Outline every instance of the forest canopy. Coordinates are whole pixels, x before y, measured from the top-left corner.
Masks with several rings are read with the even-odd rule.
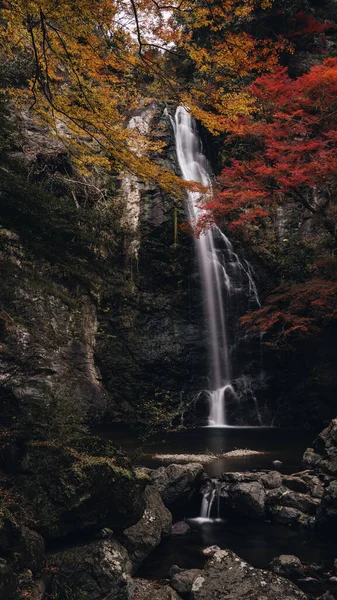
[[[234,118],[237,113],[249,113],[251,109],[250,99],[242,88],[241,78],[275,67],[278,54],[286,43],[283,38],[255,37],[248,26],[256,11],[263,11],[270,6],[269,0],[243,2],[239,0],[182,0],[174,2],[147,0],[67,0],[61,3],[56,0],[6,0],[1,3],[0,18],[4,28],[1,44],[3,67],[3,90],[19,105],[32,110],[44,120],[72,151],[82,173],[87,174],[96,165],[129,169],[142,178],[157,180],[164,188],[175,189],[178,183],[171,173],[165,172],[143,155],[147,152],[160,149],[160,143],[149,142],[138,130],[125,127],[125,120],[130,112],[151,102],[152,98],[174,101],[185,105],[214,134],[226,129],[228,117]]]

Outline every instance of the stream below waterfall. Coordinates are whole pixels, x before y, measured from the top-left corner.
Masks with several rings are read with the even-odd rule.
[[[177,565],[185,569],[202,568],[205,562],[204,548],[213,545],[232,550],[256,568],[267,568],[271,560],[281,554],[295,554],[305,564],[319,564],[327,571],[331,570],[336,553],[335,541],[314,531],[297,529],[286,526],[240,518],[224,518],[220,507],[219,516],[215,497],[209,517],[212,519],[200,519],[203,497],[201,493],[173,514],[173,522],[184,520],[191,526],[191,531],[185,535],[173,535],[165,539],[145,561],[136,575],[148,579],[166,579],[172,565]],[[274,460],[282,461],[281,472],[289,474],[302,470],[302,455],[315,437],[317,432],[295,429],[262,428],[256,427],[211,428],[205,427],[196,429],[165,432],[156,435],[145,442],[141,441],[136,432],[125,426],[117,425],[100,434],[111,439],[122,447],[136,465],[154,468],[169,465],[168,461],[161,460],[158,456],[180,456],[184,454],[194,455],[196,463],[199,456],[208,452],[215,454],[245,448],[258,451],[259,454],[217,458],[203,466],[205,471],[211,479],[218,477],[224,472],[272,470]],[[321,582],[309,582],[304,591],[317,597],[322,591]],[[172,458],[171,463],[177,462]]]

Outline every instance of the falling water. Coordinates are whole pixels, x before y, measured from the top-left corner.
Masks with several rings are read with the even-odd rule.
[[[244,282],[248,287],[248,293],[253,302],[259,305],[257,291],[249,263],[240,260],[227,237],[215,224],[203,232],[195,241],[196,249],[205,301],[205,312],[208,323],[211,371],[210,376],[210,388],[208,392],[210,403],[209,425],[218,427],[227,425],[226,402],[227,398],[238,399],[234,386],[230,351],[225,310],[226,303],[244,290]],[[212,194],[212,174],[210,166],[202,150],[194,119],[185,108],[180,106],[176,109],[175,118],[171,120],[174,128],[177,158],[183,179],[200,183],[208,190],[208,194]],[[187,211],[189,220],[194,230],[200,217],[205,214],[199,203],[206,198],[204,193],[188,191]]]
[[[202,492],[202,500],[200,512],[200,516],[193,520],[201,523],[208,521],[220,520],[220,501],[221,483],[218,479],[213,479],[209,481],[206,487]],[[216,512],[216,515],[213,514]]]

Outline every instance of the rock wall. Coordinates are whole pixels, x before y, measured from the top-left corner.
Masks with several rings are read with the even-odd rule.
[[[52,136],[28,114],[11,114],[10,122],[15,131],[8,136],[6,152],[7,165],[0,171],[4,202],[0,215],[0,239],[4,281],[1,310],[1,348],[0,373],[7,423],[13,418],[13,409],[24,412],[28,424],[32,423],[41,408],[51,415],[59,410],[60,398],[70,398],[66,410],[86,414],[90,423],[98,422],[109,407],[109,419],[134,423],[178,423],[185,409],[188,423],[193,423],[193,410],[188,412],[197,393],[206,387],[206,363],[200,288],[194,261],[193,239],[179,228],[185,220],[184,203],[164,192],[154,183],[144,183],[124,173],[98,174],[95,181],[81,176],[57,138]],[[174,142],[165,104],[154,102],[131,115],[129,126],[139,128],[153,140],[163,142],[164,148],[154,158],[173,171],[175,167]]]
[[[184,410],[187,423],[193,423],[193,411],[189,411],[195,397],[206,385],[207,367],[205,353],[204,333],[200,289],[194,252],[193,239],[179,227],[186,219],[183,201],[178,201],[171,195],[162,191],[156,184],[133,181],[133,189],[137,186],[138,225],[125,240],[125,277],[128,283],[124,294],[117,290],[113,298],[107,299],[107,312],[102,315],[101,327],[104,333],[99,339],[97,350],[98,363],[107,389],[112,399],[111,412],[113,418],[142,422],[161,421],[162,425],[179,422]],[[152,109],[150,122],[147,126],[150,138],[164,143],[163,151],[155,157],[166,168],[175,170],[175,152],[173,135],[164,103],[157,103]],[[125,186],[122,180],[122,193],[125,197]],[[144,110],[144,118],[148,119],[148,112]]]

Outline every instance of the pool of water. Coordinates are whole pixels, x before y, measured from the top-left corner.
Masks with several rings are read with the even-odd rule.
[[[115,426],[104,434],[111,438],[115,443],[120,444],[133,460],[134,464],[155,468],[169,463],[153,457],[157,454],[192,454],[196,455],[209,453],[219,454],[238,449],[250,449],[261,453],[249,456],[215,458],[212,462],[204,465],[205,470],[209,476],[215,477],[226,471],[246,471],[264,469],[272,469],[274,460],[282,461],[282,471],[286,473],[292,473],[302,469],[302,455],[315,436],[313,432],[265,427],[225,427],[217,428],[204,427],[190,430],[162,433],[142,443],[136,432],[122,426]]]
[[[257,568],[267,568],[271,560],[281,554],[293,554],[299,557],[305,565],[314,563],[323,565],[326,570],[332,567],[335,548],[334,542],[312,532],[302,532],[287,527],[244,520],[226,520],[201,524],[186,520],[192,525],[192,531],[184,536],[173,536],[164,540],[160,546],[151,554],[143,564],[138,574],[142,577],[157,579],[166,578],[171,565],[177,565],[183,568],[202,568],[205,561],[202,550],[211,545],[215,544],[223,548],[231,549],[242,558]]]

